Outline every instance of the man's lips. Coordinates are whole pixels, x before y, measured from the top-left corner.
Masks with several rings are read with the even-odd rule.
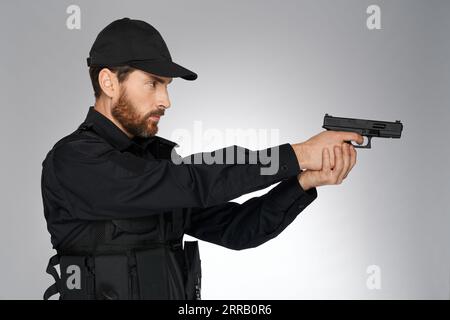
[[[159,120],[162,115],[154,115],[150,117],[151,119],[155,121],[159,121]]]

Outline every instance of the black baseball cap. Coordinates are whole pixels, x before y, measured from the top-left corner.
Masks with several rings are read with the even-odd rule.
[[[186,80],[196,80],[197,74],[173,62],[170,53],[166,44],[159,32],[152,26],[144,21],[127,18],[123,18],[114,21],[104,28],[98,35],[91,48],[87,62],[87,66],[101,66],[110,67],[126,65],[157,75],[168,77],[180,77]]]

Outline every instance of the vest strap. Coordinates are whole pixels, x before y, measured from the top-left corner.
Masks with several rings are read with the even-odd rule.
[[[46,271],[49,274],[54,278],[55,282],[55,283],[50,286],[44,293],[44,297],[43,295],[44,300],[47,300],[52,296],[56,294],[61,292],[61,280],[59,276],[55,267],[59,262],[60,258],[58,254],[56,254],[50,258],[48,264]]]

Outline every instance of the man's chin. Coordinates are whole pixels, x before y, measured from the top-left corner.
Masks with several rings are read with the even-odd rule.
[[[146,130],[145,133],[142,134],[141,137],[146,138],[148,138],[156,135],[158,131],[158,127],[155,125],[151,125],[151,127]]]

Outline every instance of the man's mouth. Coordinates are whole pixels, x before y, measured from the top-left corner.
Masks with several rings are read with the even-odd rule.
[[[159,121],[159,120],[162,115],[154,115],[150,116],[150,120],[151,119],[155,121]]]

